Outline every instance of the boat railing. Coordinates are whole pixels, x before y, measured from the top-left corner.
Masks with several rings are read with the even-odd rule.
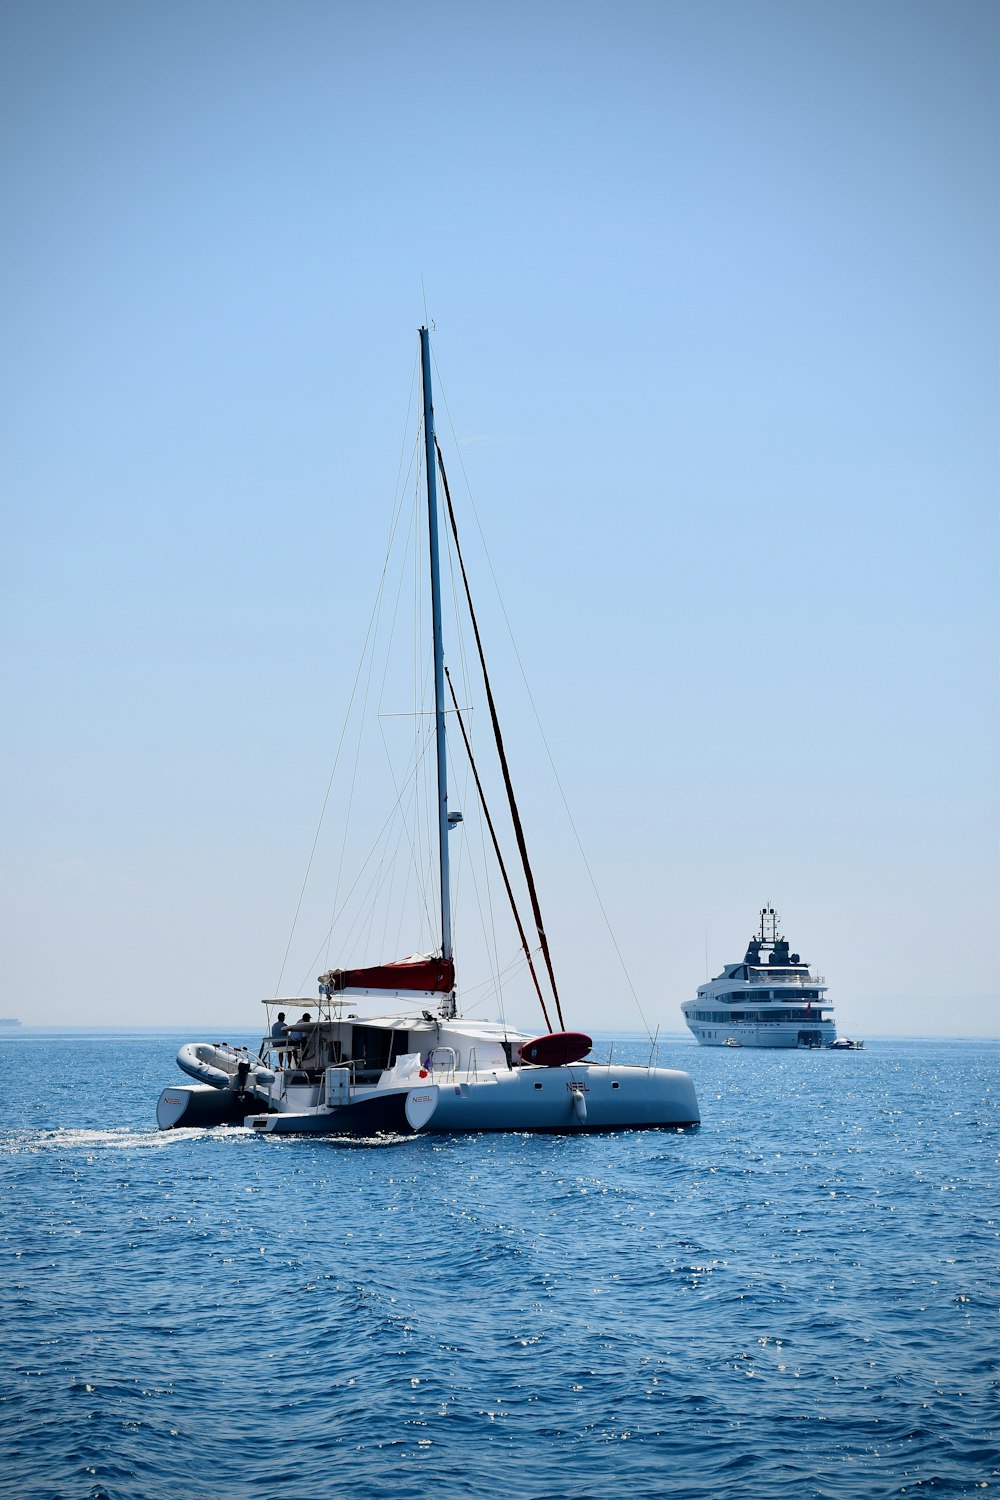
[[[777,985],[797,987],[825,985],[825,976],[810,973],[806,975],[797,974],[791,975],[778,973],[755,973],[750,975],[746,982],[753,986],[768,987],[773,987]]]
[[[442,1075],[447,1079],[454,1081],[458,1065],[458,1056],[456,1050],[449,1046],[434,1048],[428,1055],[427,1062],[427,1068],[433,1079],[437,1075]]]
[[[473,1045],[469,1050],[466,1072],[466,1077],[468,1081],[478,1081],[478,1067],[477,1050]]]
[[[305,1043],[302,1039],[294,1038],[289,1034],[282,1036],[273,1036],[268,1034],[262,1040],[258,1056],[261,1061],[265,1061],[272,1068],[288,1070],[292,1068],[298,1068],[301,1064]]]
[[[293,1052],[297,1051],[293,1044],[285,1038],[272,1037],[268,1034],[263,1038],[258,1055],[259,1060],[263,1062],[269,1067],[276,1070],[290,1068]]]

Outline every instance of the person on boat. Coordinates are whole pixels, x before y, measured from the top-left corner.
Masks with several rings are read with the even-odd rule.
[[[288,1030],[285,1013],[279,1012],[277,1018],[270,1028],[270,1035],[276,1046],[278,1057],[279,1065],[287,1065],[289,1058],[288,1048],[281,1044],[285,1041]]]
[[[310,1037],[312,1029],[310,1012],[306,1012],[288,1033],[288,1039],[295,1045],[289,1060],[291,1065],[302,1066],[302,1056],[304,1045]],[[302,1026],[309,1026],[309,1031],[301,1030]]]

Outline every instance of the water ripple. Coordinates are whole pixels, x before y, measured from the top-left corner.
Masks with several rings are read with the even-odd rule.
[[[72,1071],[93,1083],[58,1120],[42,1117],[29,1038],[2,1057],[11,1097],[0,1141],[0,1242],[6,1377],[0,1395],[4,1467],[21,1499],[157,1500],[164,1494],[244,1500],[262,1493],[302,1500],[334,1494],[457,1497],[503,1494],[522,1500],[627,1492],[634,1497],[865,1500],[898,1495],[970,1496],[998,1489],[996,1326],[1000,1213],[993,1209],[998,1146],[994,1049],[906,1043],[845,1057],[685,1054],[697,1078],[705,1116],[701,1131],[578,1137],[434,1137],[371,1141],[263,1140],[248,1131],[158,1133],[150,1125],[157,1089],[170,1075],[176,1042],[125,1037],[116,1049],[75,1043]],[[131,1049],[126,1087],[107,1070]],[[114,1098],[114,1123],[99,1115]]]

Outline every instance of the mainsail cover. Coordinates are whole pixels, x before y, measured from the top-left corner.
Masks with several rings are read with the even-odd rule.
[[[356,969],[334,969],[320,976],[319,981],[322,994],[329,995],[347,990],[407,990],[438,993],[450,993],[455,987],[454,961],[435,955],[417,954],[400,961]]]

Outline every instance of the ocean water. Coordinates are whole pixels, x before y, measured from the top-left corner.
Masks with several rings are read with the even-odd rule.
[[[25,1500],[308,1499],[333,1496],[456,1497],[739,1496],[741,1500],[986,1495],[1000,1490],[997,1401],[1000,1342],[997,1043],[884,1040],[857,1054],[706,1049],[671,1039],[659,1059],[693,1072],[704,1118],[700,1129],[599,1135],[426,1137],[367,1142],[257,1138],[244,1131],[157,1133],[153,1115],[159,1088],[180,1078],[172,1060],[182,1035],[125,1032],[62,1034],[25,1031],[3,1037],[0,1149],[3,1369],[0,1385],[0,1493]],[[645,1060],[645,1047],[618,1043],[615,1060]]]

